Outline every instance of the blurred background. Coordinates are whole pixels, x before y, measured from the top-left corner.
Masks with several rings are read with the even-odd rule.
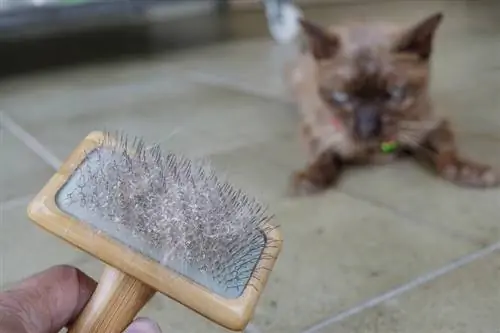
[[[0,21],[3,62],[2,71],[7,74],[12,74],[55,66],[61,66],[84,62],[100,61],[164,51],[195,44],[204,43],[215,38],[220,38],[225,34],[221,14],[227,11],[225,1],[213,0],[186,1],[178,0],[1,0],[0,5]]]
[[[297,117],[282,82],[283,66],[297,50],[294,44],[279,43],[271,32],[263,2],[249,0],[0,0],[0,289],[8,288],[20,279],[55,264],[72,264],[97,279],[102,271],[102,263],[37,228],[26,216],[26,206],[80,141],[92,130],[123,130],[169,149],[191,155],[208,157],[237,186],[268,204],[275,217],[273,223],[282,227],[285,240],[283,251],[247,331],[276,333],[377,332],[419,333],[424,332],[497,332],[500,325],[500,226],[499,222],[500,190],[465,190],[440,180],[409,161],[348,172],[337,188],[318,197],[290,198],[286,193],[289,175],[306,162],[297,139]],[[432,91],[437,109],[452,117],[463,154],[500,167],[500,1],[490,0],[303,0],[294,2],[308,18],[323,24],[365,19],[390,20],[408,25],[440,10],[446,15],[437,35],[433,62]],[[220,328],[158,294],[141,313],[158,321],[165,332],[222,332]]]

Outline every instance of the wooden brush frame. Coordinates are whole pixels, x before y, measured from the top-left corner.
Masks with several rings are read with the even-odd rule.
[[[282,239],[279,230],[269,225],[263,228],[266,238],[274,240],[275,246],[265,248],[263,254],[257,263],[258,270],[253,275],[239,298],[227,299],[215,294],[204,287],[119,243],[102,233],[96,233],[89,224],[78,220],[60,210],[56,203],[57,192],[62,188],[91,151],[100,146],[106,136],[101,132],[91,132],[76,148],[29,205],[27,210],[29,218],[42,228],[78,248],[101,260],[109,266],[102,275],[98,288],[70,332],[81,332],[118,333],[123,331],[141,309],[157,291],[173,299],[210,320],[232,331],[243,331],[252,317],[258,301],[281,250]]]

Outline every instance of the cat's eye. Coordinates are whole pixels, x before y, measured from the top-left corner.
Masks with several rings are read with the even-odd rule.
[[[349,101],[349,97],[347,93],[338,91],[334,91],[331,96],[332,100],[337,103],[342,104],[344,104],[348,102]]]
[[[405,91],[404,87],[400,86],[393,86],[395,87],[391,87],[388,91],[391,101],[399,102],[403,101],[406,95],[406,91]]]

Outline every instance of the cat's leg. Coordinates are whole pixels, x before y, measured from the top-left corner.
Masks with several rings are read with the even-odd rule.
[[[292,177],[292,190],[294,194],[310,194],[320,192],[327,189],[335,184],[339,177],[342,170],[342,162],[339,156],[333,151],[329,150],[321,154],[314,160],[310,163],[305,168],[294,173]]]
[[[430,166],[443,178],[458,185],[466,187],[476,187],[483,188],[496,186],[500,184],[500,173],[490,166],[463,158],[459,153],[454,134],[448,121],[443,121],[436,129],[429,133],[421,148],[415,152],[415,157],[430,162]]]

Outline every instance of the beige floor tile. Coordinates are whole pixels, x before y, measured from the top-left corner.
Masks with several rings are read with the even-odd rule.
[[[12,114],[18,122],[36,122],[61,118],[73,118],[82,121],[82,117],[119,107],[156,93],[163,93],[169,97],[189,93],[193,87],[180,77],[178,72],[164,63],[159,63],[153,60],[144,61],[112,62],[99,65],[76,66],[69,68],[16,77],[3,84],[0,96],[3,102],[1,110]],[[165,106],[165,111],[170,110]]]
[[[234,89],[240,89],[269,97],[282,98],[287,92],[283,84],[283,73],[285,62],[297,53],[292,46],[277,45],[271,40],[265,38],[248,41],[244,41],[235,43],[219,44],[200,49],[196,54],[189,53],[176,56],[171,60],[193,75],[193,79],[212,84],[221,84]]]
[[[500,254],[498,251],[493,254],[458,269],[396,298],[338,323],[325,328],[317,333],[328,333],[332,332],[341,333],[381,332],[388,333],[418,333],[422,332],[445,333],[457,333],[468,332],[487,333],[496,332],[500,326],[500,318],[498,314],[500,310],[500,290],[498,283],[500,276]]]
[[[495,69],[496,65],[492,64],[492,54],[500,54],[500,38],[496,38],[474,43],[476,46],[461,57],[454,56],[448,57],[449,52],[458,53],[456,48],[452,51],[441,54],[435,66],[437,70],[435,76],[433,87],[434,102],[436,110],[450,119],[456,129],[462,132],[473,133],[478,133],[491,136],[500,139],[498,132],[500,125],[500,117],[497,111],[500,107],[500,98],[498,94],[499,78]],[[463,71],[457,71],[456,68],[468,68]],[[496,46],[493,51],[491,45]]]
[[[242,189],[248,194],[257,198],[272,207],[289,197],[288,188],[290,176],[294,167],[300,166],[303,157],[294,133],[290,133],[258,144],[251,145],[228,151],[215,154],[208,156],[213,165],[220,175],[228,180],[235,186]]]
[[[11,100],[5,110],[25,129],[62,159],[66,157],[81,139],[90,131],[104,129],[125,131],[131,134],[145,137],[148,141],[163,142],[168,149],[177,150],[190,155],[198,155],[232,148],[263,140],[290,128],[293,114],[287,107],[279,103],[220,88],[186,82],[180,78],[153,79],[147,82],[136,82],[132,80],[105,85],[97,88],[89,87],[75,89],[59,98],[57,86],[48,92],[43,87],[35,95],[42,94],[44,102],[39,108],[29,96]],[[59,84],[63,90],[67,81],[62,80]]]
[[[500,239],[500,229],[498,223],[498,207],[500,203],[500,189],[492,189],[482,190],[461,188],[440,179],[412,162],[408,161],[387,166],[361,169],[346,174],[339,185],[340,189],[356,196],[377,202],[419,220],[447,230],[448,233],[463,237],[468,237],[475,242],[484,246]],[[462,136],[459,141],[463,151],[466,155],[484,162],[490,163],[500,168],[499,147],[497,141],[478,137]]]
[[[90,257],[81,251],[40,228],[28,219],[26,211],[28,200],[26,202],[10,209],[4,210],[0,209],[0,254],[2,265],[0,272],[0,287],[6,287],[17,281],[54,265],[84,262]]]
[[[282,253],[256,313],[256,323],[267,332],[298,332],[317,322],[367,299],[396,287],[420,275],[435,269],[478,248],[470,243],[452,238],[430,227],[415,224],[386,210],[372,206],[339,193],[329,193],[321,197],[296,199],[283,202],[281,208],[275,211],[276,217],[273,223],[281,226],[284,240]]]
[[[1,163],[0,170],[0,203],[33,194],[40,190],[46,181],[52,176],[53,172],[52,168],[41,159],[31,150],[9,132],[1,127],[1,116],[0,118],[0,159]]]
[[[459,103],[447,105],[447,101],[465,100],[475,97],[480,92],[489,92],[491,97],[496,97],[488,88],[496,84],[487,78],[498,65],[491,55],[500,53],[500,34],[479,34],[460,30],[465,28],[462,25],[461,29],[451,27],[437,35],[435,42],[432,64],[432,90],[436,98],[436,105],[440,108],[448,108],[449,116],[455,116],[457,112],[455,109],[470,111],[470,107]],[[482,104],[491,102],[487,99],[483,100],[476,98],[476,103]],[[479,110],[478,105],[472,108],[475,115]],[[446,93],[444,101],[440,101],[441,93]],[[445,18],[443,29],[447,26]],[[466,44],[467,48],[463,49]]]

